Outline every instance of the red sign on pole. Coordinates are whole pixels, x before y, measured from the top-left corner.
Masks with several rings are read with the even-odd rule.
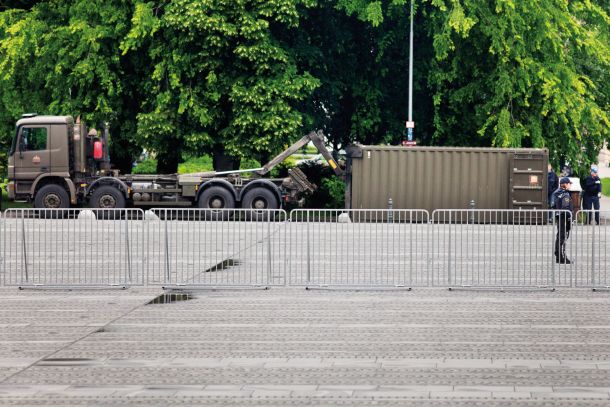
[[[417,142],[415,140],[411,141],[408,140],[404,140],[401,142],[402,146],[408,147],[412,147],[417,146]]]

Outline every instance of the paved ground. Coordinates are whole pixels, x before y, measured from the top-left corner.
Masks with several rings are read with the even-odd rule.
[[[192,405],[293,406],[301,405],[346,406],[378,405],[383,406],[608,406],[610,397],[610,294],[571,289],[554,292],[451,292],[440,289],[423,289],[411,291],[347,292],[279,288],[259,290],[200,292],[190,301],[144,305],[160,293],[151,289],[75,292],[21,291],[2,287],[0,317],[0,405]]]

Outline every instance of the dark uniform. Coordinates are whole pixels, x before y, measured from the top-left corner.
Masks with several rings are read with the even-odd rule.
[[[569,237],[571,225],[573,205],[569,191],[559,188],[554,194],[555,209],[562,211],[556,214],[557,233],[555,243],[555,249],[554,254],[558,263],[568,264],[572,263],[567,259],[565,251],[565,245],[566,241]],[[564,211],[570,211],[568,212],[562,212]]]
[[[595,209],[595,221],[599,226],[599,216],[600,202],[599,195],[602,189],[601,184],[599,177],[590,175],[584,181],[583,208],[586,210]],[[592,219],[592,213],[588,213],[588,224],[590,224]]]

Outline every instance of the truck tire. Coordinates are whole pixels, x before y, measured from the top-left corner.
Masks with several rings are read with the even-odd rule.
[[[224,209],[231,209],[235,208],[235,200],[233,194],[225,188],[220,186],[210,186],[203,191],[200,195],[197,204],[199,208],[205,209],[209,209],[211,213],[205,215],[205,219],[218,220],[229,219],[232,214]]]
[[[273,218],[273,214],[265,210],[278,209],[279,203],[274,193],[269,189],[261,187],[256,187],[247,191],[242,199],[242,208],[247,209],[251,209],[251,211],[246,212],[246,216],[250,219],[259,221],[270,220]]]
[[[89,206],[94,209],[99,209],[94,211],[99,219],[108,219],[106,220],[120,219],[122,215],[122,211],[115,211],[110,209],[121,209],[126,207],[126,200],[122,192],[116,187],[109,185],[102,185],[94,190],[89,199]]]
[[[49,209],[53,211],[41,211],[38,215],[42,218],[50,218],[52,219],[64,217],[66,211],[61,210],[64,209],[69,208],[70,204],[68,193],[62,186],[55,184],[47,184],[40,188],[36,193],[34,200],[34,207],[38,209]]]

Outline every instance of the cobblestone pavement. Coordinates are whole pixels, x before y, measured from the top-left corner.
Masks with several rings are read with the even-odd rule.
[[[20,291],[0,288],[0,405],[113,405],[356,406],[608,406],[610,397],[610,294],[573,289],[550,292],[451,292],[440,289],[365,292],[288,289],[195,292],[193,300],[144,305],[160,293],[154,290],[135,288],[123,291]]]

